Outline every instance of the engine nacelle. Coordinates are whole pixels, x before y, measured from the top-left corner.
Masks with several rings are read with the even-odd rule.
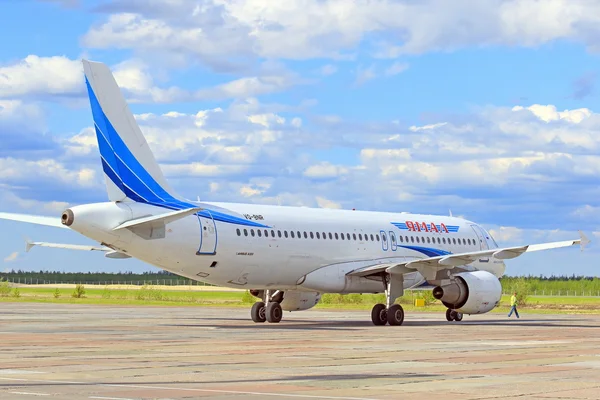
[[[283,299],[280,304],[283,310],[288,311],[297,311],[306,310],[311,308],[318,304],[321,298],[321,294],[317,292],[309,292],[293,290],[289,290],[284,292]]]
[[[488,312],[498,305],[501,298],[502,290],[500,282],[494,275],[486,271],[475,271],[456,274],[454,282],[448,285],[440,286],[433,289],[433,295],[436,299],[441,300],[446,307],[453,309],[465,314],[479,314]]]

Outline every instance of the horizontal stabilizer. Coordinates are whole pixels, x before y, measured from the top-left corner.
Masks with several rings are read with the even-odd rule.
[[[182,218],[196,213],[202,210],[202,208],[192,208],[181,210],[174,211],[162,214],[139,218],[125,222],[113,229],[114,230],[118,230],[128,228],[130,229],[135,228],[140,228],[151,227],[159,225],[163,225],[177,220]]]
[[[65,244],[45,242],[31,242],[27,240],[26,243],[26,252],[30,251],[34,246],[56,248],[86,251],[101,251],[108,252],[113,250],[107,247],[101,246],[78,245],[70,244]]]
[[[12,213],[8,213],[0,212],[0,219],[10,220],[41,225],[56,227],[66,229],[68,229],[68,227],[62,224],[60,218],[54,217],[32,215]]]

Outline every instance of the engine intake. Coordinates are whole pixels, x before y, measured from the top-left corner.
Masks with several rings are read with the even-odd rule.
[[[440,286],[433,289],[433,296],[440,301],[447,307],[466,314],[477,314],[489,312],[499,303],[502,291],[500,282],[497,277],[486,271],[476,271],[456,274],[454,282],[448,285]]]

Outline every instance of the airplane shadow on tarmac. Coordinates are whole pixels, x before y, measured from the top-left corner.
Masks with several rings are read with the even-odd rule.
[[[283,319],[280,323],[254,323],[244,318],[212,318],[199,318],[203,321],[219,321],[223,324],[212,325],[206,324],[161,324],[161,326],[188,327],[205,327],[209,326],[215,329],[233,330],[253,328],[260,329],[293,330],[357,330],[370,327],[377,328],[368,320],[361,321],[353,320],[336,321],[292,320]],[[562,328],[600,329],[600,325],[590,325],[584,323],[585,319],[562,319],[558,318],[538,319],[522,319],[489,320],[453,322],[429,320],[424,321],[414,320],[406,320],[398,329],[414,327],[433,327],[454,326],[458,327],[500,326]],[[239,321],[238,325],[229,325],[228,322]]]

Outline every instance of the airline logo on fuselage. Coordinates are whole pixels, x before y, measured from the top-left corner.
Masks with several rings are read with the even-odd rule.
[[[445,225],[444,223],[436,224],[432,222],[416,221],[405,221],[404,223],[400,223],[392,222],[392,224],[401,230],[407,230],[413,232],[422,232],[445,233],[455,233],[459,231],[459,226],[449,225]]]

